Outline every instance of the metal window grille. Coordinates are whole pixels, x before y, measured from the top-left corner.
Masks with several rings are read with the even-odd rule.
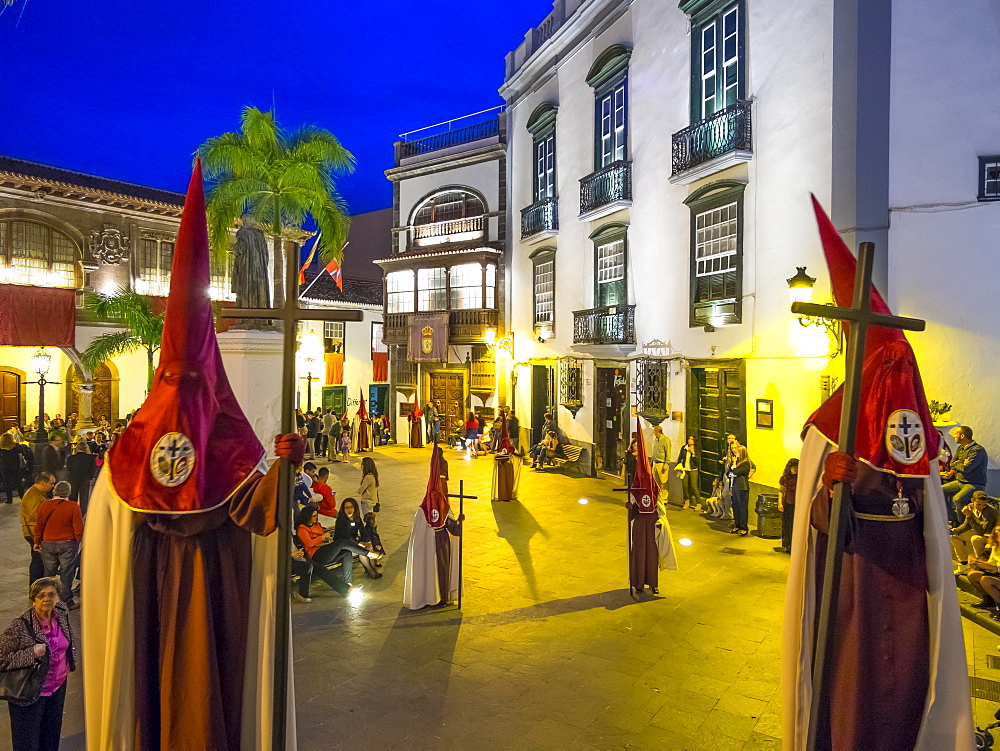
[[[386,276],[387,297],[386,306],[388,313],[408,313],[414,311],[414,270],[403,270],[389,273]]]
[[[537,263],[534,270],[534,323],[552,323],[554,314],[554,259]]]
[[[566,358],[559,361],[559,404],[575,414],[583,405],[583,373],[581,361],[573,358]]]
[[[660,422],[668,416],[669,392],[670,361],[656,358],[639,358],[635,362],[636,404],[637,413],[651,421]]]
[[[435,311],[447,309],[445,268],[431,268],[429,269],[419,269],[417,274],[418,288],[418,310],[423,311]]]
[[[483,307],[483,267],[477,263],[470,263],[457,265],[450,268],[450,301],[452,310],[478,309]]]

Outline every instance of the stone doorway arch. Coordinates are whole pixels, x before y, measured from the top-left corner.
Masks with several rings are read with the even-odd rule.
[[[91,415],[95,424],[106,414],[111,425],[115,424],[118,419],[119,401],[119,372],[113,361],[105,361],[96,368],[92,380],[94,388],[91,398]],[[76,367],[71,365],[67,370],[66,379],[66,415],[74,413],[80,413],[80,392],[75,386],[80,383],[80,374]]]

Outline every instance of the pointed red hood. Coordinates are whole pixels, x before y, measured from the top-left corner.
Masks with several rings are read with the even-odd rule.
[[[652,477],[647,456],[641,422],[638,416],[636,421],[637,443],[637,449],[636,470],[634,478],[629,490],[630,494],[640,513],[655,513],[658,499],[659,487]]]
[[[363,396],[363,390],[359,390],[359,406],[357,415],[362,421],[368,418],[366,407],[365,400]]]
[[[435,529],[441,529],[445,525],[450,509],[450,504],[444,491],[441,479],[444,473],[442,465],[443,459],[443,450],[435,443],[433,447],[430,468],[430,472],[425,495],[420,507],[423,512],[428,525]]]
[[[187,194],[174,252],[159,363],[148,397],[108,454],[115,491],[126,505],[138,511],[170,514],[203,512],[222,504],[255,469],[265,452],[235,398],[225,372],[216,338],[209,289],[209,247],[200,159],[196,161]]]
[[[938,457],[939,437],[930,413],[915,356],[902,330],[873,327],[868,330],[864,357],[855,456],[878,469],[902,476],[928,476],[930,471],[929,461]],[[814,196],[812,198],[836,304],[844,308],[852,305],[857,261]],[[807,420],[806,427],[813,425],[835,446],[838,441],[844,389],[843,385]],[[870,305],[874,312],[892,314],[882,295],[872,286]]]
[[[501,434],[497,445],[496,456],[507,455],[513,455],[517,453],[515,448],[510,438],[508,429],[507,418],[503,417],[501,425]]]
[[[421,418],[423,414],[419,406],[416,392],[414,392],[413,403],[413,408],[411,412],[412,416],[416,419]]]

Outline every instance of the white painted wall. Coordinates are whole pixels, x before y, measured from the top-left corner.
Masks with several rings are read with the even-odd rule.
[[[952,4],[937,0],[913,0],[908,5],[895,4],[893,16],[890,140],[890,304],[896,313],[927,319],[927,331],[907,336],[915,349],[928,397],[953,404],[953,420],[972,426],[978,439],[995,460],[1000,457],[1000,381],[995,377],[995,354],[1000,346],[1000,321],[995,313],[995,293],[1000,276],[997,260],[997,239],[1000,235],[1000,203],[977,203],[978,156],[1000,154],[1000,21],[1000,4],[983,0]]]

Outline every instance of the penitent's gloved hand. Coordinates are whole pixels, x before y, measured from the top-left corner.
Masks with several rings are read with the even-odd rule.
[[[841,482],[851,483],[856,479],[858,469],[856,460],[848,454],[841,452],[833,452],[826,457],[822,482],[827,488],[832,490],[834,484]]]
[[[275,450],[277,455],[282,458],[286,458],[290,459],[293,465],[297,466],[301,464],[304,458],[305,448],[305,442],[302,437],[294,433],[290,433],[276,436],[275,441]]]

